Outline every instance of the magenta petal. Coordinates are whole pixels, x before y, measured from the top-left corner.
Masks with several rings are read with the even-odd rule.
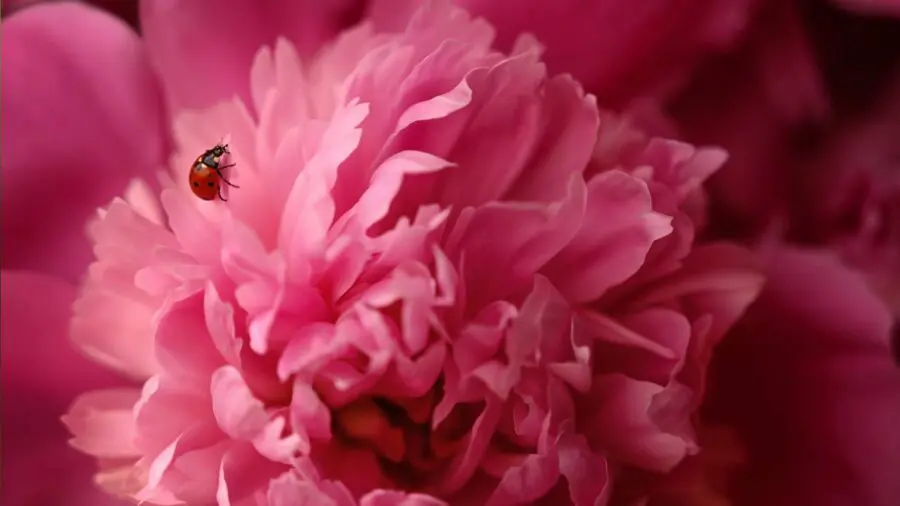
[[[900,494],[896,472],[900,467],[900,370],[892,361],[889,345],[892,317],[857,274],[840,265],[832,256],[817,252],[789,250],[777,252],[768,258],[768,285],[737,327],[724,342],[715,363],[721,375],[717,379],[711,413],[739,429],[745,441],[752,467],[742,504],[780,506],[794,504],[893,506]]]
[[[596,432],[588,435],[592,447],[601,449],[619,461],[640,468],[657,472],[668,472],[688,454],[694,452],[696,448],[691,439],[685,435],[667,432],[668,424],[664,428],[654,416],[657,399],[666,394],[666,389],[658,384],[635,380],[620,374],[595,376],[590,397],[591,401],[585,413],[585,420]],[[674,416],[679,416],[686,422],[691,412],[685,404]]]
[[[624,172],[615,170],[596,174],[588,183],[585,219],[573,241],[547,265],[544,272],[569,299],[575,302],[585,302],[598,299],[607,289],[620,283],[637,272],[643,264],[654,241],[669,234],[672,230],[670,217],[653,212],[650,191],[643,181]]]
[[[95,208],[108,202],[113,195],[121,194],[130,178],[149,175],[166,157],[163,111],[154,75],[148,65],[138,35],[116,18],[74,2],[63,2],[31,7],[3,21],[2,70],[0,98],[2,113],[2,255],[4,268],[29,268],[57,274],[74,281],[89,261],[90,249],[84,234],[85,223]]]
[[[356,10],[356,0],[327,1],[307,0],[284,2],[250,2],[242,0],[143,0],[140,4],[140,24],[152,58],[164,79],[167,95],[173,110],[206,107],[236,94],[250,105],[250,69],[256,52],[264,45],[272,46],[278,36],[284,36],[297,47],[301,57],[309,57],[341,29],[351,24]]]
[[[376,490],[363,496],[360,501],[360,506],[448,506],[446,502],[431,496],[425,494],[413,493],[408,494],[403,492],[382,490]]]

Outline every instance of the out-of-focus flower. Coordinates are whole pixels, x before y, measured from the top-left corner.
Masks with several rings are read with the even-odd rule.
[[[839,254],[844,261],[863,272],[874,290],[880,295],[900,322],[900,141],[900,72],[884,97],[877,101],[870,112],[830,133],[822,144],[823,148],[808,158],[798,172],[798,182],[790,209],[788,235],[806,242],[825,246]]]
[[[734,53],[708,64],[696,75],[691,87],[667,108],[677,121],[677,130],[688,138],[705,140],[727,146],[730,157],[727,167],[712,179],[709,186],[716,212],[712,218],[717,229],[724,229],[734,237],[758,232],[782,215],[792,189],[790,178],[786,175],[798,156],[796,132],[825,120],[830,112],[828,98],[819,74],[812,47],[797,6],[791,2],[774,2],[761,12],[740,49]]]
[[[139,38],[121,22],[93,9],[68,1],[31,7],[3,21],[2,72],[2,184],[2,265],[4,269],[28,269],[59,276],[71,282],[77,282],[91,258],[91,248],[84,233],[86,220],[112,195],[121,193],[131,177],[148,177],[168,156],[167,128],[157,85]],[[73,83],[60,93],[60,82]],[[93,34],[89,37],[74,37],[73,33]]]
[[[102,9],[114,15],[133,27],[137,27],[138,0],[2,0],[0,3],[0,14],[6,17],[20,11],[25,8],[35,6],[43,3],[54,2],[64,2],[81,1]]]
[[[747,451],[747,467],[733,492],[736,506],[786,506],[798,504],[892,506],[900,495],[900,487],[895,472],[900,466],[900,434],[895,423],[900,417],[900,369],[891,360],[889,345],[893,318],[860,275],[845,267],[836,255],[819,251],[782,248],[767,254],[767,284],[764,292],[716,353],[710,399],[705,416],[737,429]]]
[[[66,418],[76,447],[101,459],[98,481],[110,492],[156,503],[287,504],[306,500],[333,504],[439,504],[444,500],[496,504],[554,500],[578,505],[604,501],[623,466],[665,473],[698,448],[690,420],[702,400],[712,348],[755,296],[763,280],[743,250],[724,244],[692,247],[702,222],[700,185],[726,158],[721,151],[648,136],[609,114],[600,127],[596,104],[570,77],[548,77],[537,46],[525,36],[506,54],[492,50],[492,27],[443,2],[426,2],[395,30],[362,24],[307,61],[285,38],[257,53],[240,97],[176,117],[177,151],[160,197],[140,182],[102,211],[90,228],[97,257],[77,304],[72,336],[93,359],[145,383],[142,390],[96,391],[82,396]],[[228,203],[198,201],[182,181],[193,158],[225,135],[235,167]],[[172,54],[161,70],[173,103],[189,102],[196,75]],[[150,54],[161,55],[148,28]],[[221,62],[234,72],[239,62]]]
[[[54,277],[29,272],[4,270],[0,276],[3,348],[0,363],[0,377],[3,393],[0,415],[2,419],[3,483],[0,495],[3,504],[12,506],[63,504],[75,506],[108,506],[125,504],[93,487],[91,476],[95,472],[96,465],[67,444],[69,436],[59,420],[75,396],[89,389],[111,386],[122,381],[109,372],[96,367],[83,359],[67,342],[70,307],[76,296],[75,287]],[[53,487],[47,486],[48,477],[53,477]]]
[[[840,5],[845,8],[865,14],[888,15],[900,17],[900,1],[896,0],[835,0],[835,3]]]
[[[670,474],[662,477],[644,472],[631,472],[612,503],[617,506],[636,504],[631,492],[650,490],[649,506],[790,506],[810,504],[836,506],[891,506],[900,494],[894,471],[900,466],[900,436],[895,428],[900,414],[900,371],[890,359],[889,343],[893,317],[867,288],[865,280],[832,254],[792,248],[778,248],[765,253],[767,282],[762,294],[719,347],[713,359],[709,395],[702,411],[700,439],[703,451],[685,460]]]
[[[863,87],[857,85],[827,86],[831,77],[830,48],[814,47],[796,9],[784,3],[769,10],[774,18],[762,20],[756,35],[748,39],[744,54],[736,54],[711,66],[699,76],[694,89],[672,106],[681,132],[695,141],[722,143],[732,155],[727,169],[718,173],[709,186],[717,212],[716,231],[754,241],[761,237],[818,246],[837,252],[848,264],[865,272],[875,291],[900,316],[900,207],[900,154],[896,140],[900,137],[900,72],[882,84]],[[726,114],[731,119],[726,123],[711,121],[713,110]],[[885,74],[883,70],[860,72],[861,80]],[[725,71],[739,67],[758,70],[752,74]],[[870,96],[862,101],[844,96],[865,93]],[[779,32],[785,35],[784,43],[776,43]],[[821,69],[814,60],[824,60],[827,65]]]

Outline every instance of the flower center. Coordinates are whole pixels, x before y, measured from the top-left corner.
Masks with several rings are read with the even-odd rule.
[[[433,415],[434,409],[440,399],[440,381],[422,397],[408,398],[364,397],[336,410],[333,417],[333,433],[346,443],[371,450],[379,459],[384,473],[397,487],[408,490],[418,490],[429,481],[429,475],[436,471],[460,450],[482,408],[481,404],[461,404],[454,407],[446,418],[435,425]]]

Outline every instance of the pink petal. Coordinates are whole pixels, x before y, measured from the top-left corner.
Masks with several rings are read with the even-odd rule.
[[[286,201],[279,233],[279,244],[283,249],[289,265],[321,255],[323,244],[335,217],[335,203],[331,192],[335,184],[338,167],[357,149],[362,133],[360,126],[369,113],[369,106],[365,104],[358,105],[354,102],[336,112],[332,122],[324,133],[319,148],[295,180]]]
[[[123,374],[138,380],[142,380],[157,372],[160,366],[154,353],[153,333],[150,328],[155,309],[140,298],[126,296],[122,293],[115,293],[106,288],[100,288],[95,285],[87,285],[77,302],[73,305],[74,313],[71,323],[72,340],[88,357]],[[139,292],[132,288],[131,293]]]
[[[62,420],[75,437],[69,443],[81,451],[101,458],[117,458],[140,457],[141,453],[135,446],[135,422],[133,409],[140,396],[140,391],[133,389],[120,389],[116,390],[94,390],[79,397]]]
[[[895,472],[900,466],[900,432],[896,431],[900,413],[900,371],[891,359],[890,340],[893,318],[860,277],[823,252],[786,249],[774,252],[767,259],[768,284],[757,302],[721,346],[715,361],[716,379],[710,414],[738,429],[749,451],[750,466],[747,486],[742,488],[742,505],[834,504],[892,506],[900,495],[900,487]]]
[[[606,460],[591,449],[583,436],[567,433],[560,437],[558,444],[560,473],[567,478],[569,493],[573,506],[590,506],[607,501],[612,489],[609,466]]]
[[[218,506],[240,506],[248,503],[240,501],[249,500],[249,504],[259,504],[253,496],[261,490],[265,490],[269,482],[283,473],[288,468],[261,457],[251,446],[238,444],[233,446],[224,456],[219,467],[216,495]]]
[[[237,0],[214,1],[202,0],[171,0],[163,2],[145,1],[140,2],[140,25],[150,53],[165,82],[169,104],[176,110],[206,107],[236,94],[250,105],[249,75],[255,53],[261,46],[273,44],[278,36],[284,36],[298,47],[301,56],[309,57],[341,29],[351,24],[357,4],[349,0],[330,2],[306,1],[267,5]],[[210,76],[198,87],[198,78],[200,74]]]
[[[650,192],[644,182],[623,172],[615,170],[599,174],[588,182],[587,207],[584,220],[578,233],[571,243],[546,266],[544,272],[567,297],[574,302],[586,302],[598,299],[608,288],[620,283],[635,273],[643,264],[653,242],[671,232],[670,218],[653,212]]]
[[[90,257],[90,247],[84,236],[84,225],[95,209],[122,192],[130,178],[150,175],[167,156],[164,116],[154,76],[147,62],[138,36],[120,21],[96,9],[72,2],[56,2],[28,8],[4,21],[2,96],[2,187],[3,267],[32,268],[60,275],[74,281],[82,273]],[[66,93],[60,93],[58,83],[66,83]]]
[[[657,384],[635,380],[619,374],[595,376],[590,394],[584,405],[587,411],[584,415],[583,422],[592,428],[587,435],[593,448],[600,449],[619,462],[656,472],[668,472],[690,452],[696,451],[695,444],[679,435],[667,432],[651,418],[651,410],[655,397],[664,392],[664,387]],[[688,420],[691,412],[686,406],[680,413],[683,420]]]
[[[408,175],[426,174],[453,167],[453,164],[431,154],[419,151],[403,151],[393,155],[382,163],[374,172],[368,187],[357,202],[345,216],[353,216],[357,218],[361,226],[365,229],[381,220],[388,212],[391,204],[399,190],[404,177]]]
[[[324,481],[317,483],[309,479],[301,478],[297,474],[288,472],[271,481],[267,494],[268,506],[356,506],[356,502],[348,490],[339,482]]]
[[[268,421],[269,417],[262,402],[256,399],[244,381],[239,370],[231,366],[224,366],[212,373],[211,382],[212,408],[219,426],[231,438],[239,440],[251,440],[259,434]]]
[[[187,442],[185,434],[203,435],[195,439],[215,439],[222,436],[212,412],[208,385],[191,385],[185,382],[165,377],[154,377],[147,381],[143,389],[141,399],[136,409],[137,436],[136,445],[146,456],[162,461],[167,449],[176,450],[170,446],[181,438],[185,438],[182,445]],[[174,458],[174,452],[170,458]]]
[[[297,380],[294,385],[291,403],[291,417],[292,425],[295,431],[302,432],[313,438],[326,440],[331,438],[331,412],[310,385]]]
[[[425,494],[415,493],[408,494],[403,492],[382,490],[375,490],[367,494],[360,499],[360,506],[448,506],[448,503],[437,498]]]
[[[485,301],[500,299],[528,286],[532,277],[524,275],[517,277],[515,273],[534,273],[561,250],[577,231],[583,218],[586,195],[585,185],[579,176],[573,176],[569,182],[568,194],[552,205],[535,203],[507,202],[490,203],[475,209],[467,219],[460,219],[453,234],[461,236],[457,247],[466,259],[465,284],[471,291],[469,310],[478,311]],[[504,263],[509,266],[501,272],[493,267],[499,263]]]
[[[532,503],[544,497],[557,482],[559,478],[557,455],[533,454],[526,456],[520,464],[513,466],[506,470],[486,504],[492,506]]]
[[[188,381],[192,384],[205,384],[216,369],[225,364],[225,359],[214,343],[206,324],[204,313],[204,296],[200,293],[195,293],[182,300],[170,301],[159,313],[155,336],[155,348],[157,360],[168,375]]]

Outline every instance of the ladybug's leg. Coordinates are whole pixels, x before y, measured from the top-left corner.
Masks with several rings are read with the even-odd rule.
[[[228,200],[223,195],[221,191],[221,187],[219,187],[218,190],[218,196],[221,201],[223,201],[227,202]]]
[[[228,185],[235,188],[239,188],[240,187],[232,183],[226,178],[225,177],[222,171],[222,170],[233,166],[236,164],[229,164],[231,165],[224,166],[216,169],[216,171],[221,181],[222,181]]]

